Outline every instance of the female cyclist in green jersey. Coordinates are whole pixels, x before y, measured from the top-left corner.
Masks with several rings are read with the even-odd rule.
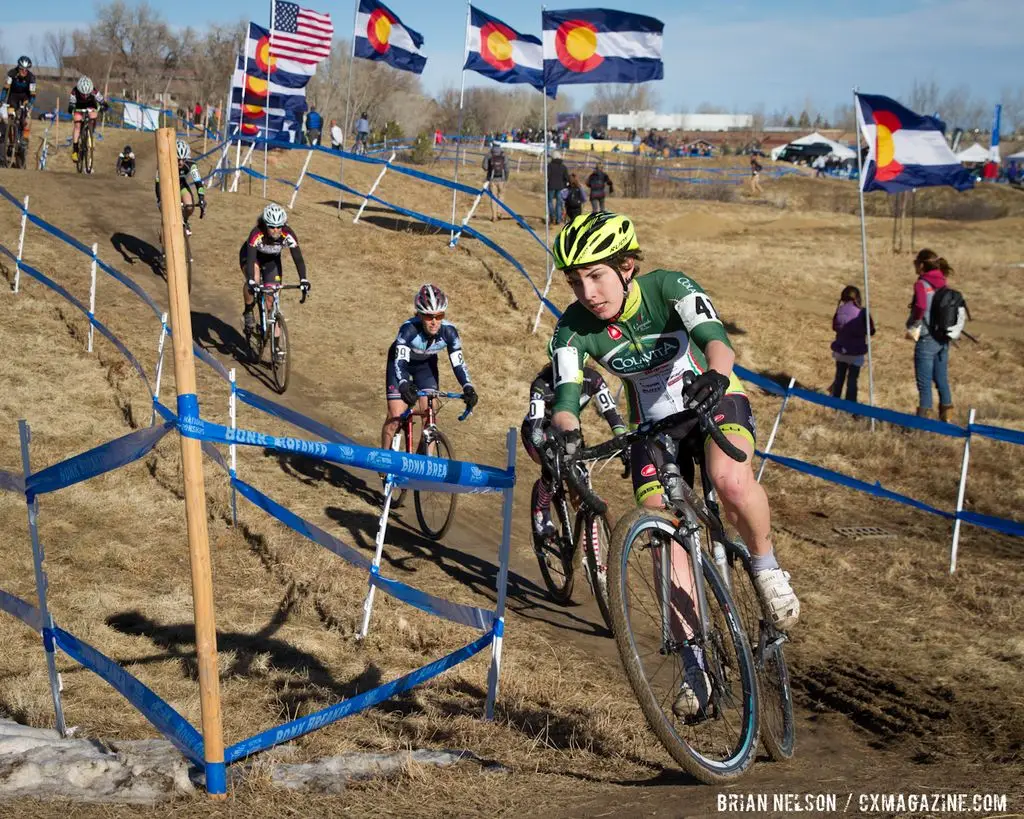
[[[554,333],[555,404],[552,423],[562,434],[567,451],[576,447],[579,434],[579,393],[583,359],[587,354],[625,382],[631,423],[657,420],[690,407],[712,410],[714,419],[731,443],[748,455],[744,463],[735,462],[709,440],[704,443],[705,464],[725,514],[751,550],[757,588],[778,629],[789,630],[799,618],[799,602],[775,556],[772,546],[768,498],[752,472],[755,425],[749,402],[733,370],[735,355],[711,299],[693,279],[677,271],[656,270],[640,277],[639,262],[643,259],[632,220],[625,216],[604,212],[577,216],[559,232],[552,248],[556,266],[564,272],[577,300],[564,313]],[[663,508],[662,492],[650,450],[641,442],[631,453],[633,482],[637,502],[649,508]],[[698,657],[685,657],[687,673],[677,706],[691,712],[706,705],[707,680]],[[689,595],[690,579],[684,552],[679,546],[679,560],[673,559],[674,598],[680,592]],[[692,476],[692,459],[680,463],[681,473]]]

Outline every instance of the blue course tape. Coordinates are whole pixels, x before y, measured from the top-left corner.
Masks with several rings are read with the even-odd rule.
[[[174,426],[169,421],[161,425],[144,428],[43,469],[29,476],[26,482],[26,496],[31,500],[34,496],[62,489],[129,464],[145,456]]]
[[[328,441],[340,444],[353,445],[355,441],[339,432],[311,418],[271,400],[241,388],[237,388],[236,393],[239,400],[267,414],[284,420],[299,428],[303,429]]]
[[[457,623],[487,632],[492,626],[495,618],[494,612],[482,608],[455,603],[419,590],[395,580],[380,576],[378,568],[372,568],[370,582],[393,597],[429,614]]]
[[[39,609],[25,601],[5,591],[0,590],[0,609],[20,619],[38,633],[43,631],[43,621],[42,614]]]
[[[83,666],[93,671],[120,693],[153,725],[187,757],[198,765],[203,766],[203,741],[198,731],[166,702],[136,678],[112,660],[92,647],[59,628],[53,628],[52,635],[58,647]]]
[[[807,474],[881,498],[894,501],[946,519],[955,519],[954,514],[937,509],[919,501],[886,489],[879,483],[872,484],[796,459],[758,451],[757,454],[763,458],[780,464],[796,471]]]
[[[1024,432],[1011,429],[992,426],[972,424],[968,428],[970,433],[976,435],[1007,443],[1019,445],[1024,445]]]
[[[365,195],[353,188],[342,183],[332,180],[311,172],[307,172],[307,177],[322,184],[341,190],[350,194],[361,198]]]
[[[782,396],[786,396],[786,389],[768,378],[735,364],[734,371],[740,379],[756,386],[764,391],[775,395]]]
[[[156,303],[140,285],[102,260],[97,259],[97,264],[99,268],[131,290],[152,309],[157,318],[162,317],[162,312],[159,308]]]
[[[233,478],[230,483],[244,497],[282,523],[308,539],[326,548],[337,556],[362,569],[369,570],[373,563],[361,553],[343,543],[332,535],[319,528],[314,524],[303,519],[250,485],[237,478]]]
[[[967,429],[955,425],[935,420],[923,418],[880,407],[875,407],[848,401],[817,393],[801,388],[795,388],[789,393],[810,403],[838,410],[850,414],[873,418],[904,427],[922,430],[954,438],[967,438]]]
[[[73,296],[63,287],[23,261],[20,266],[23,271],[59,294],[77,308],[88,317],[90,311],[78,299]],[[146,372],[136,358],[118,338],[100,322],[94,318],[89,321],[106,338],[116,347],[135,368],[140,375],[147,387],[147,391],[151,394],[152,392]]]
[[[25,490],[24,477],[21,475],[0,470],[0,491],[6,491],[18,494],[24,494]]]
[[[376,705],[410,689],[434,677],[478,653],[491,644],[494,635],[488,631],[471,643],[442,658],[399,678],[300,719],[289,722],[231,746],[225,752],[226,760],[229,764],[257,752],[291,740],[332,723],[346,716]]]
[[[1024,537],[1024,523],[968,511],[962,511],[956,516],[961,520],[967,523],[1016,537]]]

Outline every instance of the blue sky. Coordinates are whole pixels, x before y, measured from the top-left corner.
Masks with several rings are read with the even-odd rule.
[[[664,21],[666,80],[655,84],[662,112],[687,111],[706,101],[730,110],[747,111],[762,103],[768,112],[784,108],[799,112],[808,103],[827,114],[849,99],[853,85],[866,92],[905,97],[915,79],[935,82],[944,90],[965,84],[973,96],[995,103],[1002,89],[1024,85],[1024,0],[858,0],[843,4],[820,0],[601,0],[593,5],[648,14]],[[389,6],[405,23],[424,34],[427,60],[423,83],[431,94],[460,82],[466,4],[457,0],[390,0]],[[44,7],[28,3],[8,4],[0,20],[0,52],[9,62],[28,49],[30,36],[40,42],[46,29],[87,25],[81,0],[48,0]],[[245,17],[266,25],[270,3],[256,4],[242,0],[181,0],[159,6],[171,25],[200,27],[209,22],[230,23]],[[540,33],[540,5],[477,0],[480,7],[525,33]],[[338,34],[350,36],[354,6],[313,0],[312,8],[333,14]],[[586,85],[564,88],[580,104],[590,95]],[[492,82],[470,72],[467,85],[488,85]],[[588,5],[573,2],[550,6],[568,8]]]

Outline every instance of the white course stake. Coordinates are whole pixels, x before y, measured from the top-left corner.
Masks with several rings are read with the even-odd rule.
[[[397,154],[393,151],[390,157],[381,170],[378,176],[365,197],[353,220],[353,224],[357,224],[369,200],[369,197],[373,195]]]
[[[375,541],[375,554],[371,568],[367,595],[364,601],[362,626],[356,636],[357,641],[364,639],[368,633],[369,622],[371,616],[375,592],[374,577],[379,571],[387,525],[395,483],[393,475],[388,473],[384,489],[384,504],[379,520],[378,529]],[[392,450],[401,451],[401,433],[399,432],[392,438]]]
[[[20,275],[20,265],[23,259],[23,255],[24,241],[28,216],[29,196],[25,195],[21,219],[17,258],[16,263],[13,293],[19,293]]]
[[[970,446],[970,426],[974,424],[976,412],[975,408],[971,408],[969,413],[968,426],[968,434],[965,440],[960,482],[956,508],[957,518],[954,524],[950,563],[950,574],[955,573],[956,567],[961,521],[959,515],[963,509],[968,471]]]
[[[780,424],[781,418],[790,398],[790,393],[794,386],[796,381],[795,377],[791,377],[791,380],[784,396],[778,413],[764,451],[766,455],[770,452]],[[756,479],[759,483],[768,462],[767,458],[763,456]]]
[[[151,426],[155,423],[156,417],[156,403],[159,399],[160,388],[163,366],[165,342],[168,334],[168,313],[164,312],[161,317],[161,321],[162,327],[158,343],[157,363],[154,384],[153,403],[154,401],[153,411],[151,417]]]
[[[90,321],[89,326],[87,348],[87,352],[93,352],[94,326],[93,321],[95,317],[96,288],[97,266],[97,256],[98,244],[94,242],[92,246],[91,269],[90,298],[89,317]]]
[[[237,167],[233,180],[230,192],[234,193],[237,192],[239,180],[242,168],[249,164],[256,144],[254,141],[250,146],[244,158]]]
[[[512,518],[514,494],[514,486],[510,486],[503,491],[503,520],[502,539],[499,551],[499,569],[496,592],[497,596],[493,639],[492,644],[492,660],[488,676],[488,694],[485,709],[485,719],[493,720],[499,680],[503,638],[508,574],[509,570]],[[517,447],[517,438],[515,429],[510,427],[506,439],[508,455],[507,466],[510,471],[515,470]]]
[[[305,176],[313,154],[315,150],[311,148],[308,153],[297,182],[296,183],[289,205],[289,210],[292,210],[300,188]]]
[[[484,182],[480,192],[475,198],[467,214],[460,224],[459,230],[455,232],[450,241],[449,247],[455,247],[463,230],[471,219],[480,203],[484,194],[489,192],[489,180]]]

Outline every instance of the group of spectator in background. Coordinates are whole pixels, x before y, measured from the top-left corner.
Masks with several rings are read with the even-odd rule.
[[[938,419],[945,422],[953,422],[953,402],[948,373],[950,342],[934,338],[929,331],[934,294],[947,286],[953,268],[932,250],[922,248],[913,261],[916,276],[906,324],[906,337],[915,341],[914,358],[915,381],[918,392],[917,416],[929,418],[934,417],[933,384],[939,395]],[[842,290],[833,319],[834,340],[830,346],[835,364],[835,377],[829,389],[830,396],[841,399],[845,385],[845,399],[852,402],[858,402],[858,378],[868,350],[868,333],[875,335],[875,324],[862,304],[861,290],[850,284]]]

